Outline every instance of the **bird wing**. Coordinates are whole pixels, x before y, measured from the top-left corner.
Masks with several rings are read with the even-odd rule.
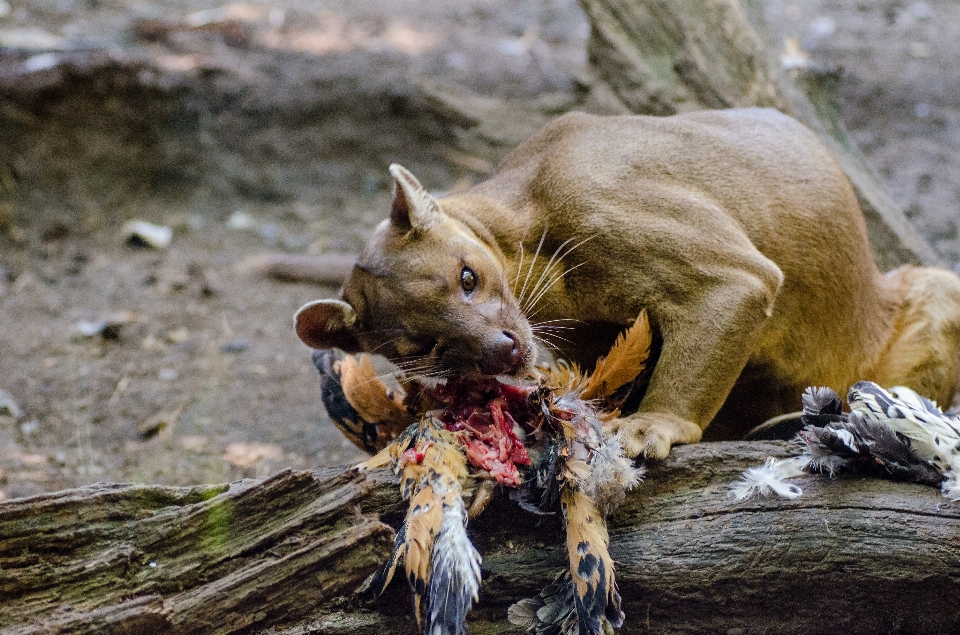
[[[345,398],[361,418],[369,422],[381,424],[381,428],[390,428],[395,433],[391,436],[386,434],[380,441],[381,445],[387,442],[414,421],[403,405],[403,395],[387,387],[377,373],[370,354],[346,355],[341,363],[341,383]],[[387,430],[381,429],[382,434]]]

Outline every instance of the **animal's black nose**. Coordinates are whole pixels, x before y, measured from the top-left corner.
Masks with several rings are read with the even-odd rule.
[[[520,371],[523,365],[525,355],[519,344],[516,336],[508,331],[501,331],[489,344],[480,363],[480,369],[484,374],[491,375],[514,374]]]

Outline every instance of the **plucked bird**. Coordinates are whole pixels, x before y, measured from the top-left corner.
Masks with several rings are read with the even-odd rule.
[[[575,367],[561,364],[521,385],[505,384],[493,378],[458,379],[431,386],[403,377],[404,397],[388,389],[362,355],[355,359],[335,351],[315,351],[314,362],[320,372],[322,400],[335,423],[358,447],[378,453],[357,467],[363,469],[390,466],[399,477],[401,495],[410,503],[391,556],[371,581],[375,595],[384,592],[402,559],[412,593],[415,615],[428,635],[459,635],[466,632],[466,614],[479,595],[481,558],[465,533],[469,516],[480,512],[491,491],[500,485],[525,509],[540,514],[562,513],[564,520],[569,567],[537,598],[521,601],[510,610],[510,620],[532,632],[596,635],[624,623],[604,518],[640,480],[643,471],[626,458],[615,438],[603,434],[602,423],[614,415],[623,397],[617,390],[640,376],[650,351],[650,330],[644,313],[588,376]],[[463,493],[474,491],[469,515]]]

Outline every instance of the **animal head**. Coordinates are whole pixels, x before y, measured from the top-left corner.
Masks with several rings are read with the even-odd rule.
[[[441,378],[466,375],[519,375],[532,368],[534,358],[533,335],[507,280],[503,255],[491,237],[482,238],[463,221],[444,211],[439,204],[404,167],[394,164],[389,169],[395,181],[390,217],[377,227],[343,286],[340,300],[318,300],[301,307],[295,318],[295,330],[303,342],[316,349],[336,347],[351,352],[366,351],[383,355],[411,374]]]

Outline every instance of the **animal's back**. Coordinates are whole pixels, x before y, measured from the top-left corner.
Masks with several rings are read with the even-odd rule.
[[[755,248],[779,267],[784,276],[772,314],[764,326],[747,370],[791,378],[790,392],[812,384],[832,386],[841,391],[876,365],[894,324],[895,298],[873,261],[863,216],[852,188],[839,165],[812,132],[791,118],[769,108],[698,112],[672,117],[601,117],[576,113],[559,118],[505,158],[499,174],[478,189],[516,209],[536,209],[556,241],[600,231],[633,247],[638,259],[626,262],[620,250],[603,264],[610,269],[592,277],[613,286],[607,296],[592,290],[596,298],[615,297],[623,272],[614,268],[650,270],[649,254],[658,252],[658,226],[672,221],[689,226],[690,250],[695,250],[719,224],[738,224]],[[602,240],[591,240],[580,257],[601,259],[614,248]]]

